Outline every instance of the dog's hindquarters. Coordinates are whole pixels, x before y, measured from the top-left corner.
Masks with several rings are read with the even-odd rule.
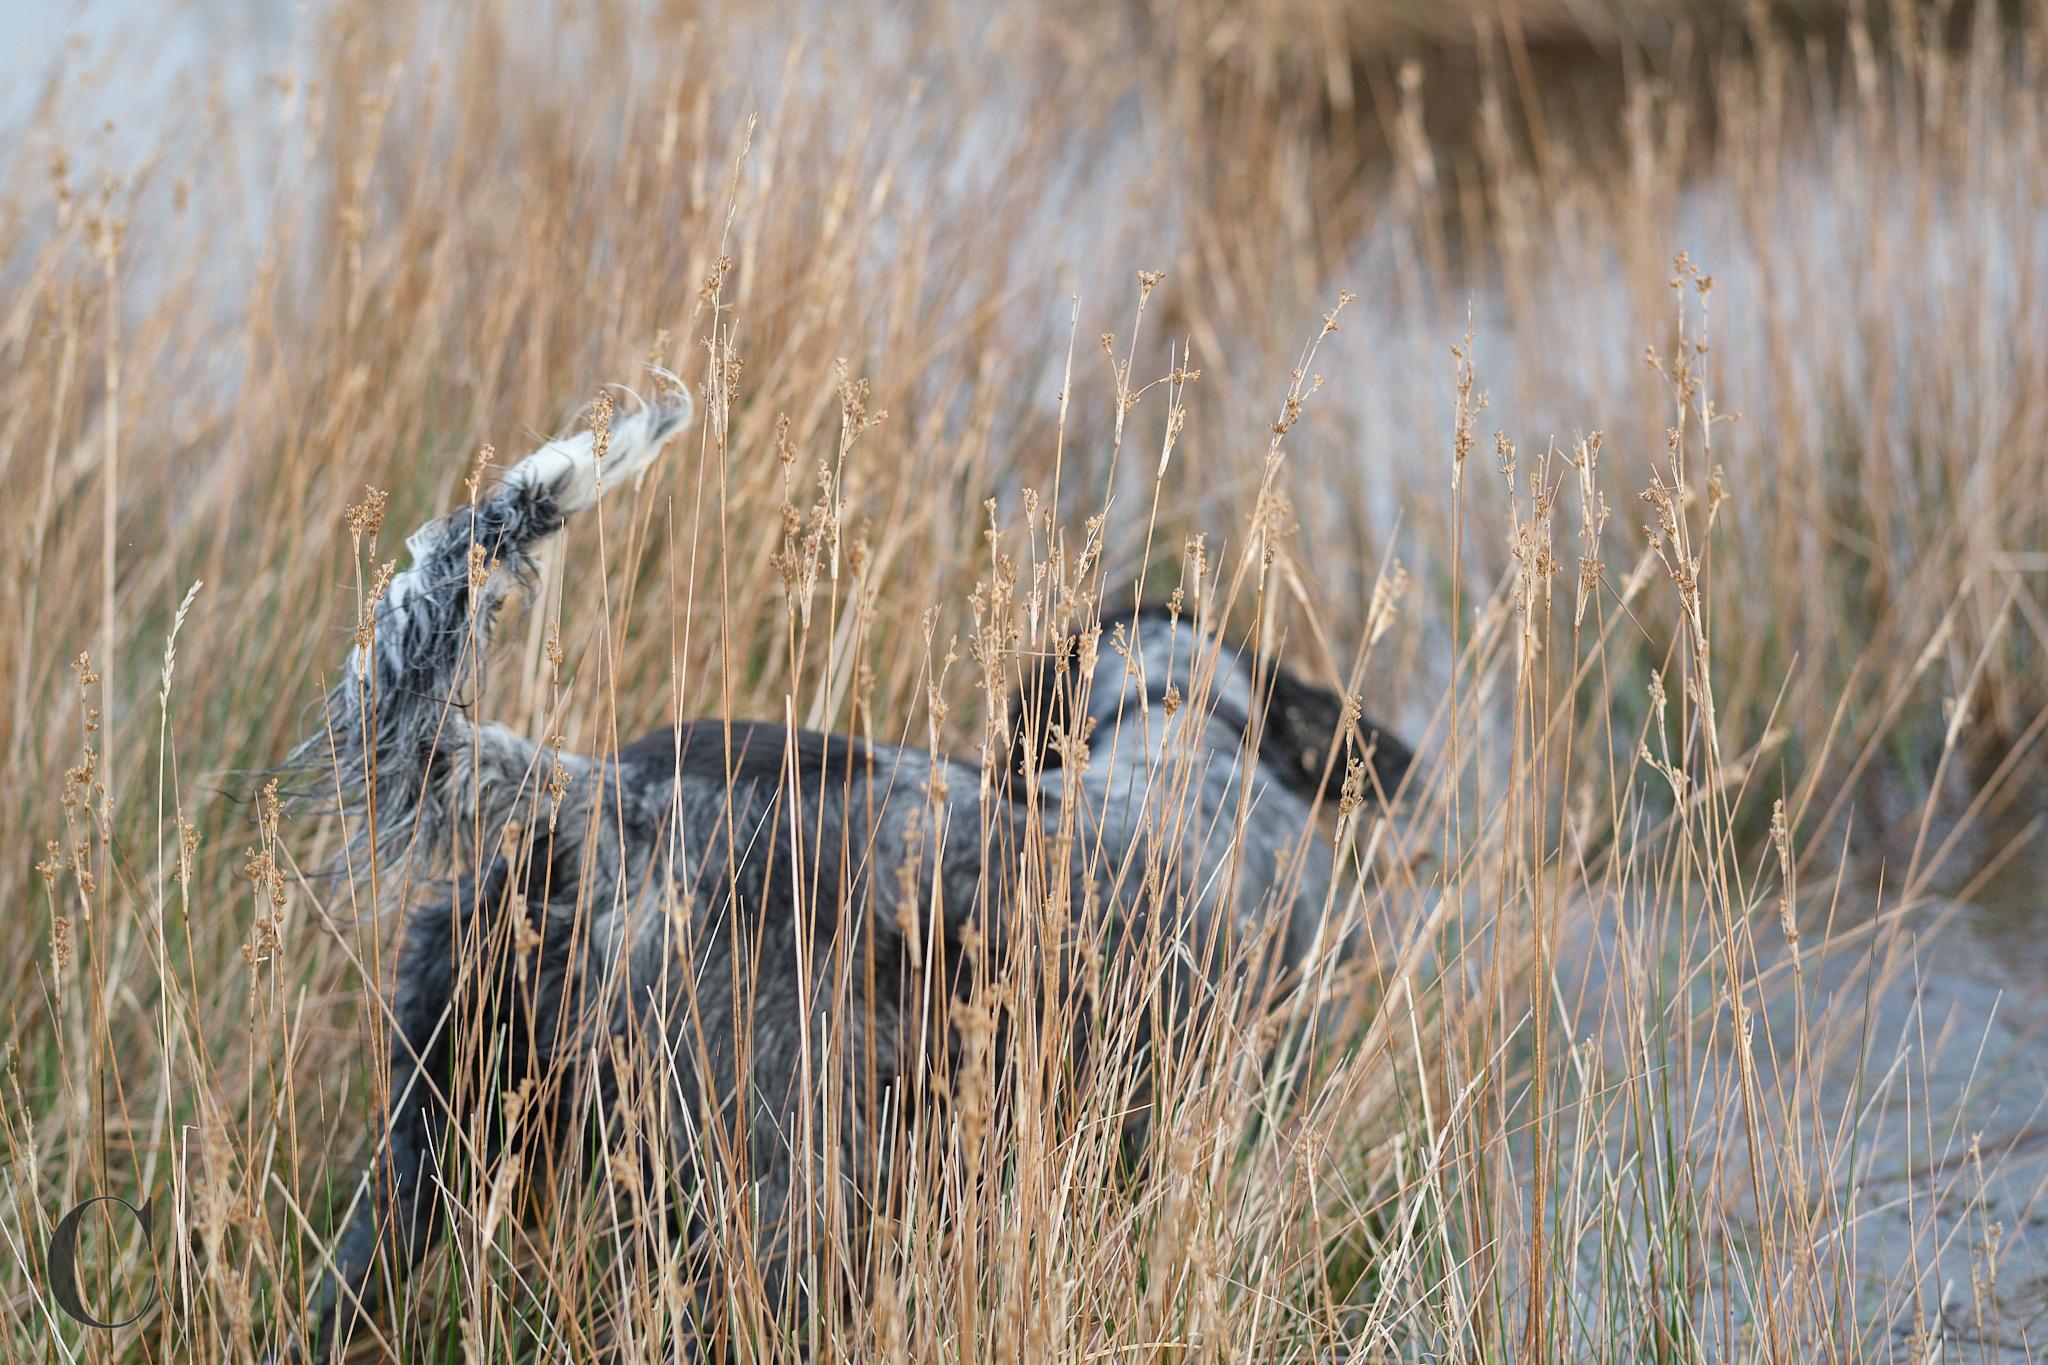
[[[673,390],[611,427],[604,452],[591,432],[550,443],[523,460],[493,492],[419,528],[408,540],[409,567],[378,582],[368,621],[324,705],[323,728],[298,745],[290,762],[307,777],[308,797],[335,796],[349,824],[347,868],[369,883],[370,897],[415,854],[431,868],[444,865],[467,835],[460,862],[488,870],[458,879],[449,900],[413,913],[395,987],[388,1115],[351,1215],[307,1304],[316,1355],[342,1340],[376,1293],[374,1268],[380,1246],[391,1247],[401,1272],[426,1248],[437,1228],[430,1162],[446,1129],[457,1075],[465,1069],[451,1055],[451,1029],[506,1001],[503,949],[478,950],[539,913],[540,970],[572,975],[570,936],[548,932],[545,888],[552,861],[581,873],[578,850],[602,764],[559,753],[558,817],[533,900],[494,852],[507,823],[544,782],[540,748],[502,726],[473,722],[459,697],[479,668],[498,609],[511,590],[536,574],[535,548],[577,512],[649,462],[691,414],[687,394]],[[535,1042],[563,1026],[560,991],[537,995],[549,1017],[500,1034]],[[582,885],[594,904],[610,900],[612,887]]]

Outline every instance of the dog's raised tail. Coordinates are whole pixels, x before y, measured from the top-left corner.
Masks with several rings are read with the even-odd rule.
[[[348,825],[347,847],[356,871],[367,876],[366,855],[384,869],[413,854],[440,860],[458,829],[502,813],[529,773],[536,748],[527,740],[468,716],[465,699],[499,608],[514,586],[530,584],[536,572],[534,549],[569,518],[650,464],[693,414],[687,391],[663,374],[658,397],[608,425],[547,443],[516,465],[495,489],[420,527],[406,541],[411,561],[401,572],[380,571],[371,586],[372,603],[339,679],[326,698],[322,726],[295,749],[289,764],[301,774],[301,795],[337,803]]]

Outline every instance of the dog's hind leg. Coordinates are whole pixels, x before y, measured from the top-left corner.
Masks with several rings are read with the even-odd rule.
[[[592,1017],[567,981],[587,950],[576,931],[574,910],[549,911],[499,857],[482,877],[461,879],[449,899],[415,910],[408,921],[392,1012],[389,1108],[383,1116],[384,1143],[371,1149],[347,1224],[333,1246],[330,1264],[310,1302],[315,1360],[345,1341],[381,1296],[380,1253],[394,1278],[402,1279],[440,1236],[449,1206],[442,1195],[462,1192],[477,1178],[492,1180],[509,1147],[550,1153],[582,1073],[576,1065]],[[496,1096],[521,1095],[518,1118]]]
[[[369,1154],[364,1188],[355,1191],[354,1211],[332,1250],[332,1259],[309,1304],[313,1327],[308,1339],[311,1359],[321,1361],[349,1338],[360,1318],[374,1309],[383,1285],[376,1273],[379,1249],[389,1250],[394,1274],[407,1273],[436,1237],[440,1218],[428,1188],[440,1181],[434,1162],[443,1151],[455,1092],[453,1031],[461,1026],[452,1015],[478,998],[476,990],[457,991],[458,947],[502,916],[509,881],[502,858],[484,879],[464,878],[449,901],[423,908],[411,916],[394,1007],[390,1055],[390,1101],[383,1151]]]

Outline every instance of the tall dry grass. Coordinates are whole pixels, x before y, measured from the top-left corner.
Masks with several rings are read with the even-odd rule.
[[[1948,8],[1791,36],[1763,21],[1700,29],[1689,80],[1609,31],[1586,45],[1607,75],[1553,74],[1493,22],[1447,68],[1338,8],[1309,71],[1283,6],[1175,28],[1171,14],[784,13],[602,4],[537,17],[491,3],[454,17],[396,3],[313,7],[263,63],[229,51],[223,89],[91,122],[147,48],[53,87],[7,159],[0,478],[16,511],[3,533],[9,894],[4,1339],[19,1358],[244,1359],[283,1331],[359,1170],[395,922],[365,887],[317,879],[336,831],[278,809],[263,777],[305,725],[401,532],[452,504],[485,443],[509,457],[652,358],[685,376],[704,416],[679,456],[561,545],[485,696],[495,718],[591,751],[680,716],[758,716],[987,754],[1022,663],[1061,626],[1172,590],[1328,682],[1341,682],[1425,753],[1400,812],[1332,811],[1344,889],[1332,912],[1367,948],[1312,980],[1317,1046],[1276,1048],[1285,1022],[1227,1009],[1177,1053],[1146,1164],[1124,1171],[1107,1095],[1073,1094],[1056,1066],[954,1077],[955,1117],[921,1137],[892,1218],[816,1228],[818,1314],[773,1322],[744,1253],[746,1185],[729,1169],[705,1191],[460,1168],[446,1247],[357,1346],[362,1358],[656,1358],[691,1297],[664,1201],[699,1196],[719,1209],[728,1311],[743,1353],[899,1358],[1927,1359],[1942,1343],[2024,1342],[2002,1313],[1971,1114],[1936,1110],[1924,1055],[1868,1084],[1874,1003],[1912,967],[1893,925],[1990,852],[1971,832],[2026,813],[2044,712],[2043,463],[2048,167],[2041,16]],[[89,1302],[163,1304],[118,1334],[73,1325],[50,1299],[41,1251],[60,1212],[98,1193],[156,1197],[157,1238],[112,1218],[90,1244]],[[1906,1236],[1876,1233],[1867,1181],[1903,1170]],[[1979,1248],[1983,1275],[1958,1297],[1934,1281],[1949,1247]],[[390,495],[380,531],[352,541],[343,516],[369,485]],[[1144,1003],[1144,961],[1105,992],[1102,1019]],[[985,994],[958,1023],[985,1032],[1006,1007]],[[1856,876],[1870,850],[1890,850],[1880,893]]]

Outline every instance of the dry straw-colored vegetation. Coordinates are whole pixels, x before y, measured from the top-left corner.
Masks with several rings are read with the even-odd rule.
[[[1941,1107],[1930,1062],[1869,1022],[1915,965],[1905,927],[2025,834],[2048,692],[2048,382],[2048,17],[2029,5],[1720,13],[1692,7],[1161,5],[979,12],[634,5],[414,7],[398,1],[305,7],[286,40],[186,57],[196,81],[141,83],[157,53],[78,54],[10,142],[0,228],[0,528],[7,978],[0,1335],[9,1359],[246,1360],[279,1338],[353,1187],[378,1080],[379,1005],[402,890],[320,878],[339,832],[266,785],[342,658],[368,584],[407,528],[460,500],[480,448],[514,454],[573,419],[599,383],[669,365],[698,395],[700,423],[641,486],[565,536],[481,703],[513,728],[593,751],[677,717],[760,716],[1001,758],[1004,696],[1057,630],[1168,593],[1364,702],[1424,753],[1397,812],[1347,801],[1307,837],[1337,842],[1346,876],[1333,914],[1366,945],[1277,1010],[1227,1009],[1171,1059],[1148,1157],[1125,1171],[1106,1100],[1069,1092],[1021,983],[976,997],[957,1023],[1019,1030],[1013,1075],[967,1067],[886,1220],[813,1229],[817,1313],[776,1322],[749,1277],[742,1184],[715,1189],[732,1349],[748,1358],[1934,1360],[2028,1350],[1998,1222],[1975,1197],[2007,1158],[1976,1112]],[[661,1185],[455,1163],[451,1235],[351,1358],[665,1360],[689,1293]],[[122,1332],[85,1330],[56,1311],[41,1250],[62,1210],[101,1192],[156,1197],[153,1243],[123,1217],[88,1226],[88,1301],[161,1304]],[[1157,973],[1137,962],[1102,994],[1107,1018]],[[1316,1045],[1272,1052],[1285,1017],[1309,1014]],[[389,495],[378,527],[344,518],[368,486]]]

